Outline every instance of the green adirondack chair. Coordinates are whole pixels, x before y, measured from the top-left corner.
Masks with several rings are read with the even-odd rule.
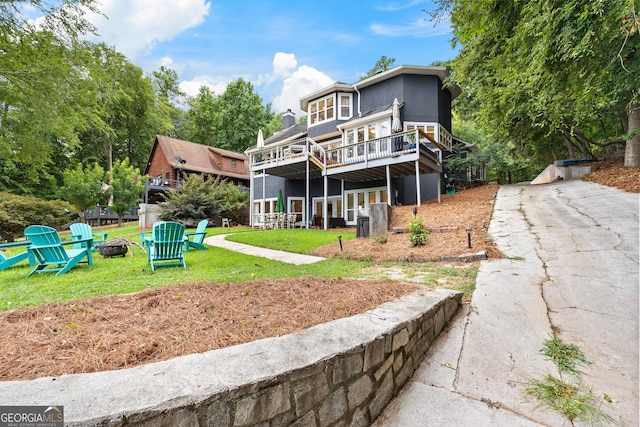
[[[70,225],[71,236],[72,240],[77,241],[84,241],[88,239],[92,239],[91,248],[92,252],[93,251],[97,250],[97,244],[104,242],[107,238],[107,233],[93,233],[92,227],[88,224],[82,223],[75,223]],[[79,242],[74,245],[73,249],[80,249],[83,247],[83,243]]]
[[[208,225],[208,220],[204,219],[198,223],[197,227],[195,232],[184,232],[185,238],[186,251],[189,251],[191,249],[196,249],[209,250],[203,243],[204,239],[206,235],[206,229]]]
[[[28,260],[30,265],[34,266],[35,262],[34,256],[31,251],[25,250],[25,251],[11,256],[7,256],[3,253],[1,249],[6,248],[21,246],[26,246],[31,245],[31,241],[20,241],[16,242],[12,242],[3,244],[0,244],[0,271],[10,267],[24,260]]]
[[[184,242],[184,226],[180,223],[168,221],[161,221],[154,224],[152,230],[151,237],[145,237],[144,242],[147,249],[148,262],[151,266],[153,272],[155,267],[168,266],[182,266],[186,269],[183,250]]]
[[[25,237],[33,243],[27,248],[35,256],[36,262],[36,266],[28,276],[37,273],[55,272],[57,276],[65,273],[75,266],[85,258],[88,265],[92,265],[91,249],[91,239],[62,242],[56,230],[53,228],[41,225],[34,225],[26,228],[24,232]],[[63,246],[68,244],[81,244],[84,246],[79,249],[65,249]]]

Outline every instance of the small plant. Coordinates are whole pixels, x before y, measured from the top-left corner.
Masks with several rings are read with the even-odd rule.
[[[615,419],[602,411],[601,406],[602,402],[590,388],[583,387],[581,376],[578,366],[585,366],[590,364],[578,345],[565,343],[559,337],[544,341],[543,348],[539,351],[557,366],[559,373],[559,378],[549,373],[541,379],[533,379],[529,381],[524,391],[525,395],[536,399],[540,404],[558,411],[573,424],[574,420],[581,421],[593,425],[616,424]],[[605,400],[608,402],[613,400],[605,394]]]
[[[409,238],[413,246],[422,246],[426,244],[427,234],[428,236],[429,231],[423,227],[422,219],[416,216],[409,222],[409,232],[410,230]]]
[[[378,244],[382,245],[386,243],[387,243],[387,236],[385,235],[379,235],[375,237],[375,240]]]

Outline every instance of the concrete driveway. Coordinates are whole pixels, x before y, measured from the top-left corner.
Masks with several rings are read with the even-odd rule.
[[[639,425],[639,245],[639,196],[596,184],[579,181],[560,181],[551,184],[502,186],[498,193],[489,232],[506,258],[482,261],[471,306],[453,320],[446,334],[442,333],[412,378],[375,423],[376,427],[399,426],[489,426],[570,425],[568,421],[553,411],[526,400],[523,391],[526,381],[555,371],[555,366],[540,354],[543,342],[555,334],[565,342],[579,345],[591,364],[583,370],[583,384],[603,401],[602,410],[626,426]]]

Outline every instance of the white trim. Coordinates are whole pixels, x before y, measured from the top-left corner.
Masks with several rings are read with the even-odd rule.
[[[338,130],[343,131],[351,129],[368,124],[372,122],[382,121],[380,119],[392,118],[392,110],[390,109],[373,114],[363,117],[351,120],[348,122],[337,125]]]
[[[360,209],[363,211],[363,215],[369,215],[369,194],[373,192],[375,193],[375,203],[383,203],[381,199],[382,192],[387,192],[387,204],[390,200],[390,193],[389,195],[386,185],[381,187],[377,187],[367,188],[348,190],[344,192],[344,198],[343,207],[345,223],[348,225],[356,225]],[[357,197],[358,193],[364,193],[364,203],[361,207],[357,205]],[[354,209],[348,209],[348,196],[353,193],[354,203]],[[350,210],[354,212],[353,217],[355,218],[349,222],[348,218],[348,214]]]
[[[335,121],[337,116],[336,107],[336,95],[337,94],[333,93],[329,95],[315,100],[309,103],[307,114],[307,126],[308,128],[332,121]],[[332,108],[333,112],[331,117],[327,117],[327,110],[329,110],[329,107],[327,107],[327,101],[330,100],[333,102]],[[324,109],[317,109],[316,113],[312,113],[311,110],[313,105],[318,105],[322,102],[324,102]],[[313,114],[320,116],[320,111],[325,113],[324,119],[319,119],[315,122],[313,122]]]
[[[339,92],[337,95],[337,100],[338,100],[337,104],[338,114],[337,113],[338,120],[348,120],[352,118],[354,114],[353,98],[353,94],[349,93]],[[348,97],[349,114],[345,116],[342,115],[342,106],[341,102],[343,97]]]

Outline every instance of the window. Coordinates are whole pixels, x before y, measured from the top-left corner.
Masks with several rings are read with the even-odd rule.
[[[309,118],[308,118],[310,125],[315,125],[335,118],[334,105],[334,95],[332,95],[327,97],[309,104]]]
[[[236,160],[234,159],[233,158],[231,164],[232,168],[236,169],[234,168],[236,168]]]
[[[339,119],[344,120],[351,118],[352,114],[352,94],[340,94],[339,97],[340,106],[339,115]]]

